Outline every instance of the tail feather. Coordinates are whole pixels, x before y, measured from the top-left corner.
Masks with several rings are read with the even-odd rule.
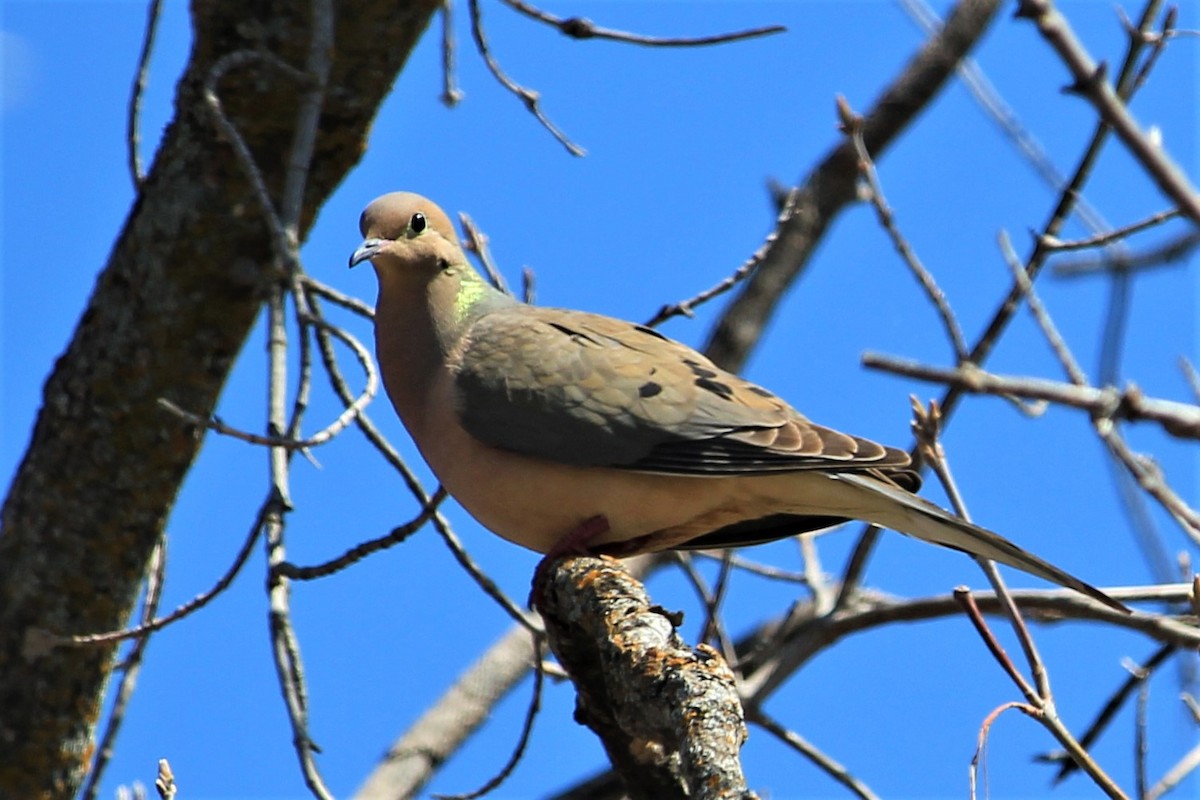
[[[879,479],[856,473],[840,473],[829,476],[839,481],[859,488],[889,502],[867,504],[871,512],[863,516],[870,521],[920,539],[1000,562],[1048,581],[1077,591],[1119,611],[1130,613],[1130,609],[1105,593],[991,531],[951,515],[932,503]]]

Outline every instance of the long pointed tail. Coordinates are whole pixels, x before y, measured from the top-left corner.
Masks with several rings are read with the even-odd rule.
[[[923,540],[1000,562],[1051,582],[1080,592],[1114,609],[1131,614],[1130,609],[1098,589],[1025,550],[996,533],[951,515],[939,507],[898,487],[868,475],[852,473],[838,473],[830,476],[838,481],[868,492],[881,502],[867,503],[871,512],[864,515],[869,521]]]

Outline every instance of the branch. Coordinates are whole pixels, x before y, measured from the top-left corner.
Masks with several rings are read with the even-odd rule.
[[[518,0],[502,0],[506,5],[531,18],[556,28],[565,35],[579,40],[597,38],[647,46],[672,47],[705,46],[732,42],[785,32],[786,28],[780,25],[765,26],[741,31],[697,37],[655,37],[604,28],[596,25],[588,19],[580,17],[561,18]]]
[[[1097,64],[1076,37],[1065,16],[1055,9],[1052,0],[1021,0],[1016,16],[1032,20],[1043,37],[1056,51],[1076,81],[1071,89],[1087,98],[1102,118],[1113,130],[1157,184],[1160,190],[1196,223],[1200,223],[1200,197],[1183,172],[1153,138],[1143,132],[1123,101],[1107,80],[1107,66],[1103,63]]]
[[[954,387],[964,392],[1044,401],[1072,407],[1088,412],[1092,416],[1110,420],[1141,421],[1155,422],[1173,436],[1185,439],[1200,439],[1200,406],[1162,399],[1146,397],[1136,385],[1130,384],[1124,388],[1084,386],[1032,377],[999,375],[985,371],[969,363],[957,368],[934,367],[912,360],[869,352],[861,358],[865,367],[928,382]]]
[[[734,676],[718,653],[706,645],[688,648],[675,631],[674,620],[659,607],[652,606],[644,588],[612,558],[576,557],[557,562],[542,597],[542,611],[551,647],[572,678],[578,692],[576,717],[598,734],[632,798],[752,798],[739,764],[739,751],[747,736]]]

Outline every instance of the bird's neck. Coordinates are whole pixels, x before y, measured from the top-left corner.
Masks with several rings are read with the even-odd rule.
[[[392,285],[381,280],[376,310],[376,343],[377,355],[384,373],[384,383],[390,399],[412,434],[422,425],[429,400],[429,391],[443,376],[447,362],[459,346],[474,320],[491,309],[516,303],[513,299],[495,289],[468,265],[455,265],[422,286]],[[422,295],[417,302],[412,302],[413,293]]]

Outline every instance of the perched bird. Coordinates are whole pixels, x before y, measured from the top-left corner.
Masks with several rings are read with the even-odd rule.
[[[647,327],[591,313],[526,305],[490,286],[468,262],[449,218],[436,204],[414,193],[391,193],[370,202],[360,219],[363,242],[350,258],[350,266],[371,260],[380,285],[375,317],[376,348],[385,387],[397,412],[428,464],[450,494],[486,528],[515,543],[550,556],[586,551],[625,555],[675,548],[704,548],[756,544],[857,519],[1003,563],[1123,609],[1107,595],[992,532],[951,515],[914,494],[920,483],[905,452],[813,423],[772,393],[719,368],[698,352]]]

